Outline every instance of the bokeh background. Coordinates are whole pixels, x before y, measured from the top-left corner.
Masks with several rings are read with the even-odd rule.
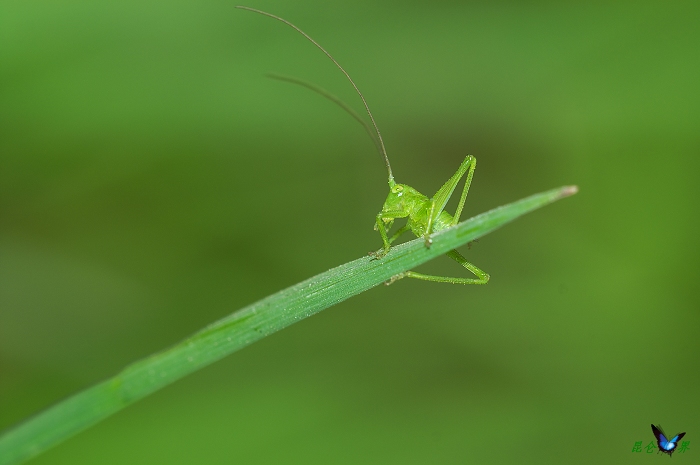
[[[503,2],[263,1],[250,4],[296,23],[335,55],[364,91],[383,133],[397,179],[431,196],[469,153],[479,161],[464,215],[469,216],[536,192],[566,184],[579,184],[581,193],[528,216],[484,238],[464,253],[493,278],[486,287],[462,287],[408,280],[378,287],[261,341],[145,399],[34,460],[35,464],[280,464],[649,463],[664,457],[631,451],[635,441],[651,442],[650,423],[660,423],[671,433],[686,431],[691,448],[673,459],[692,464],[700,453],[698,227],[700,131],[700,10],[695,2]],[[302,88],[264,78],[271,71],[313,81],[362,110],[349,84],[327,58],[287,26],[220,1],[122,1],[4,2],[0,5],[0,429],[114,373],[131,362],[173,344],[207,324],[269,294],[378,248],[381,240],[371,226],[387,192],[385,168],[362,128],[338,107]],[[424,266],[423,271],[459,276],[463,271],[445,257]]]

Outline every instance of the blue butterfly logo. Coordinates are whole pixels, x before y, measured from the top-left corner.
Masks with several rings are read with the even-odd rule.
[[[672,456],[672,453],[676,450],[677,442],[687,433],[683,432],[678,434],[671,439],[667,439],[668,436],[663,432],[660,424],[658,427],[652,424],[651,426],[653,433],[657,440],[657,444],[660,452],[666,453]]]

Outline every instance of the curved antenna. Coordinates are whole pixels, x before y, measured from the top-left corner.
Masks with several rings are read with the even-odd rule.
[[[280,17],[263,11],[248,7],[242,6],[235,6],[236,8],[246,10],[270,17],[286,24],[301,34],[318,48],[340,69],[350,82],[362,100],[366,109],[378,138],[381,149],[381,152],[385,160],[388,172],[390,186],[394,186],[394,180],[388,157],[385,148],[380,132],[367,103],[362,93],[349,75],[343,68],[324,48],[308,35],[292,23]]]
[[[337,97],[324,89],[310,82],[293,77],[271,73],[267,73],[266,77],[277,80],[292,83],[304,87],[317,93],[339,106],[363,126],[379,152],[382,155],[381,147],[372,127],[365,120],[361,118],[359,114]]]

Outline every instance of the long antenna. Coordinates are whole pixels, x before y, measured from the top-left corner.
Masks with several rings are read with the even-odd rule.
[[[263,11],[248,7],[242,6],[236,6],[236,8],[251,11],[262,15],[267,16],[282,22],[291,27],[301,34],[318,48],[340,69],[350,82],[362,100],[379,140],[380,152],[384,157],[388,172],[388,177],[389,185],[393,187],[394,183],[394,180],[390,164],[380,132],[374,118],[362,93],[349,75],[343,68],[324,48],[308,35],[299,28],[290,22],[280,17]]]
[[[283,81],[299,85],[317,93],[339,106],[363,126],[379,152],[382,156],[381,147],[372,126],[368,123],[354,110],[337,97],[324,89],[312,83],[294,77],[281,75],[273,73],[269,73],[265,75],[272,79]]]

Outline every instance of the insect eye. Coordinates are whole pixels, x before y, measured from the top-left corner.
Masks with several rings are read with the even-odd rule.
[[[403,189],[403,187],[399,185],[398,185],[393,188],[393,192],[396,193],[401,192]]]

